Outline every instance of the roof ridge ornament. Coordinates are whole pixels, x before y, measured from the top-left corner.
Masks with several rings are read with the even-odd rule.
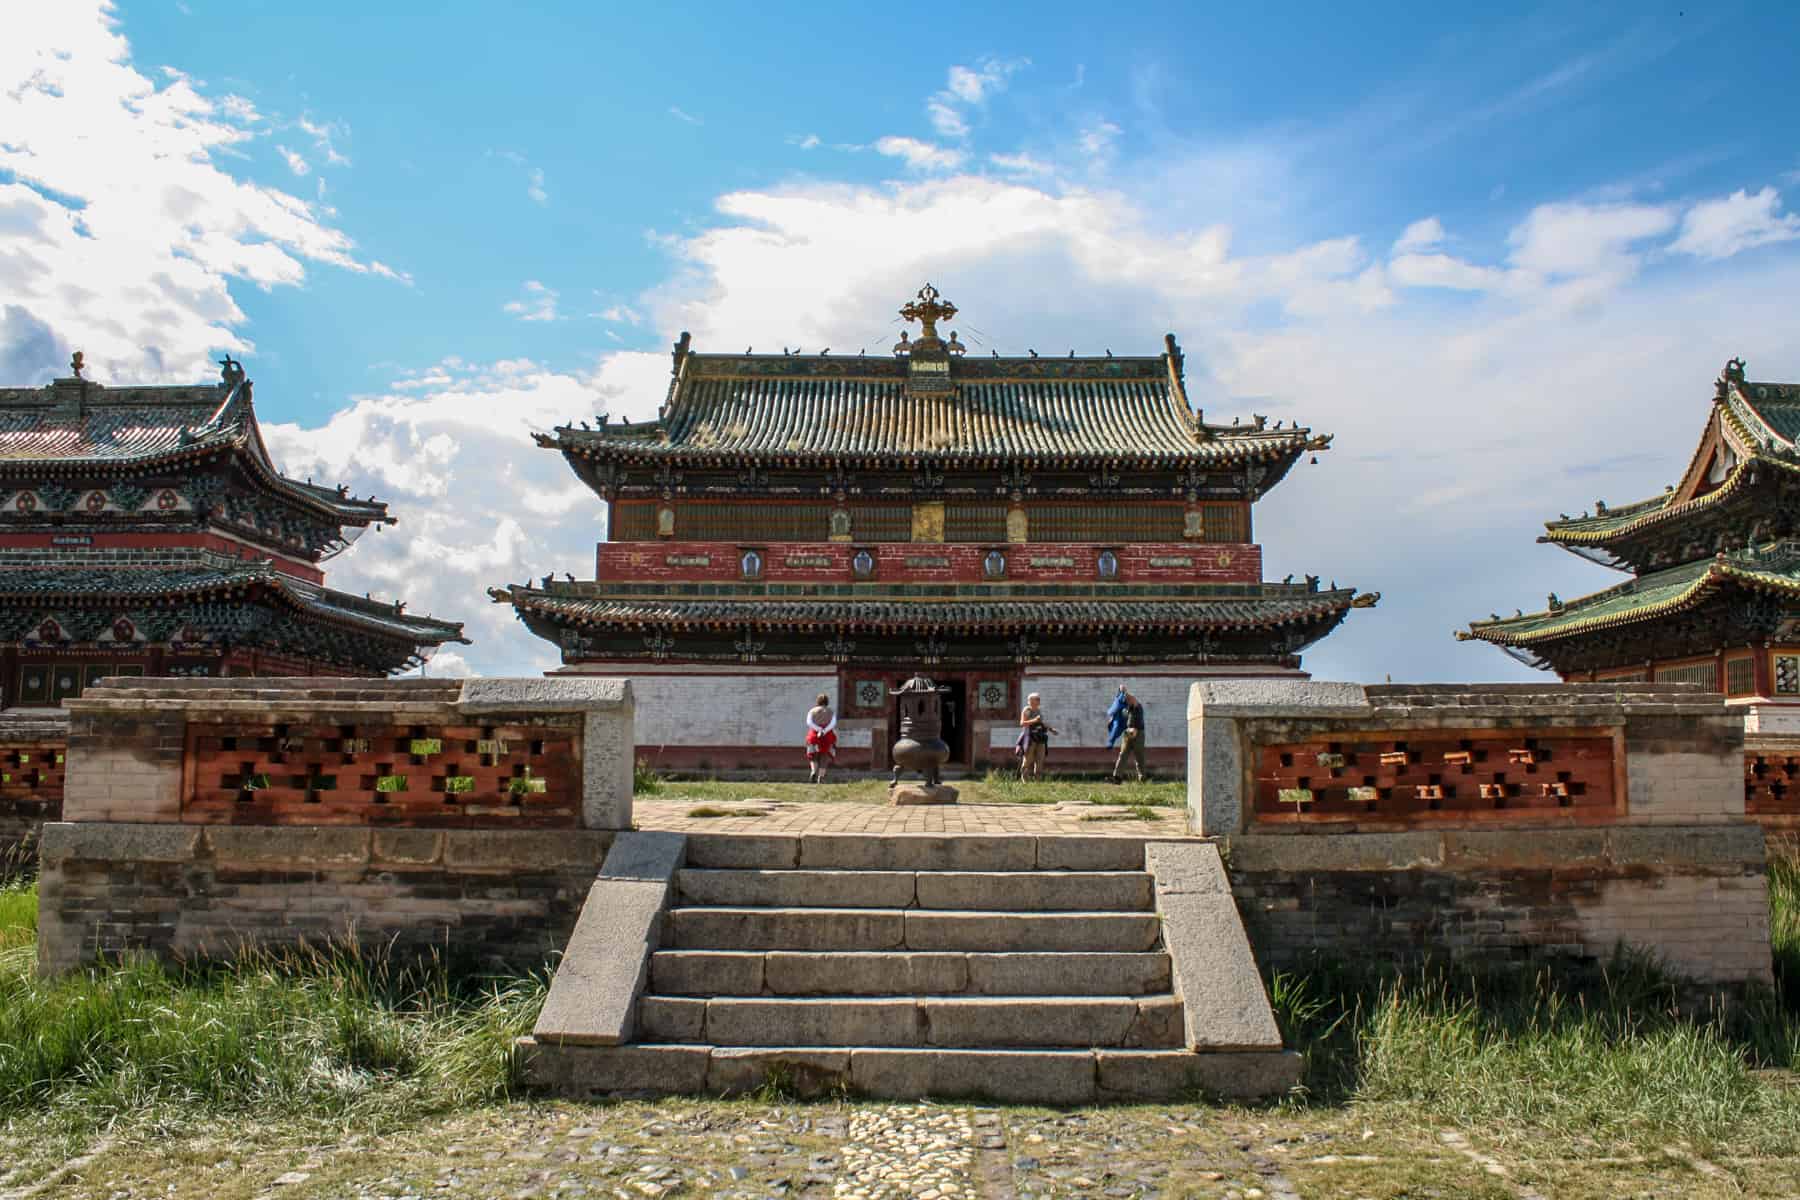
[[[919,322],[922,326],[919,340],[912,345],[916,348],[936,349],[942,344],[937,333],[936,325],[939,320],[947,321],[955,316],[959,310],[955,304],[943,299],[940,292],[928,281],[918,292],[915,298],[899,309],[899,315],[907,322]]]
[[[222,369],[221,374],[222,382],[229,386],[234,386],[243,381],[246,373],[241,362],[228,355],[219,360]]]
[[[1721,400],[1725,399],[1731,386],[1744,386],[1746,364],[1742,357],[1734,357],[1728,360],[1716,382],[1716,398]]]

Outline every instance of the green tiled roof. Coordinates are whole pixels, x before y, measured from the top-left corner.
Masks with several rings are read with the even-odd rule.
[[[1722,381],[1723,394],[1717,401],[1726,420],[1750,449],[1717,488],[1677,505],[1674,490],[1627,505],[1609,508],[1606,513],[1547,522],[1542,540],[1573,547],[1599,545],[1690,516],[1728,502],[1738,496],[1760,472],[1771,468],[1800,474],[1800,455],[1796,455],[1793,439],[1800,431],[1800,385],[1771,383]]]
[[[1459,640],[1481,640],[1505,646],[1524,646],[1660,618],[1692,608],[1724,587],[1736,586],[1800,597],[1800,549],[1784,542],[1771,547],[1704,559],[1650,574],[1571,601],[1555,609],[1471,623],[1469,630],[1456,633]]]
[[[1017,629],[1110,630],[1150,627],[1176,629],[1246,629],[1305,623],[1340,616],[1356,601],[1352,588],[1311,592],[1302,586],[1264,585],[1262,594],[1237,598],[1158,600],[786,600],[687,600],[586,596],[518,586],[490,591],[497,601],[512,603],[519,613],[577,626],[733,628],[746,625],[762,628],[794,627],[1013,630]]]
[[[1765,382],[1745,382],[1732,385],[1731,392],[1734,411],[1749,418],[1745,422],[1753,432],[1773,436],[1792,445],[1800,434],[1800,385]]]
[[[252,587],[263,587],[285,598],[296,610],[332,621],[425,645],[464,641],[461,624],[399,612],[394,605],[342,593],[279,573],[268,560],[242,560],[204,550],[177,548],[139,552],[139,562],[96,562],[91,555],[48,556],[34,552],[0,553],[0,603],[8,606],[103,602],[114,599],[131,602],[152,598],[192,599],[236,593]]]
[[[1303,428],[1271,429],[1259,421],[1236,426],[1201,423],[1189,408],[1167,356],[1139,358],[951,358],[949,389],[938,394],[909,390],[907,362],[895,358],[686,354],[662,418],[646,425],[608,424],[597,430],[563,427],[537,438],[541,445],[596,458],[709,460],[748,457],[803,461],[909,458],[959,459],[1004,457],[1024,461],[1109,458],[1205,464],[1292,459],[1329,441]]]
[[[63,379],[41,388],[0,388],[0,474],[8,477],[144,469],[218,452],[234,452],[272,490],[343,523],[365,525],[374,522],[392,523],[384,503],[352,498],[338,491],[281,476],[263,445],[252,401],[252,382],[239,378],[235,382],[180,386],[106,387],[89,380]]]

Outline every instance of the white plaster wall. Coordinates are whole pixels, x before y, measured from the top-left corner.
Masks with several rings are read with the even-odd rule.
[[[691,746],[800,747],[804,740],[804,718],[820,691],[831,695],[834,708],[838,702],[836,675],[766,675],[629,674],[635,701],[635,733],[638,747]],[[868,746],[869,731],[840,730],[840,746]]]
[[[1746,732],[1751,734],[1782,735],[1800,734],[1800,705],[1784,704],[1760,704],[1745,707]]]
[[[1186,704],[1188,692],[1197,675],[1136,675],[1124,668],[1119,675],[1025,675],[1020,697],[1038,691],[1047,722],[1060,732],[1052,744],[1061,747],[1105,747],[1107,740],[1107,712],[1119,683],[1124,682],[1144,707],[1148,747],[1185,747],[1187,740]],[[990,734],[990,745],[1009,749],[1017,740],[1016,714],[1009,720],[997,721]]]

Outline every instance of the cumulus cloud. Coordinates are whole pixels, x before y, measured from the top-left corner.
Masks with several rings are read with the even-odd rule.
[[[505,303],[502,310],[526,322],[549,322],[557,319],[559,292],[536,280],[529,280],[524,283],[522,298]]]
[[[671,106],[668,110],[669,114],[682,122],[694,125],[704,125],[703,118],[690,114],[677,106]]]
[[[967,155],[961,151],[911,137],[887,136],[876,141],[874,148],[882,155],[901,159],[910,168],[923,171],[947,171],[957,169],[964,161]]]
[[[0,338],[33,330],[22,342],[0,342],[0,360],[17,361],[23,349],[44,344],[37,330],[49,329],[56,344],[79,344],[97,376],[155,381],[190,380],[190,361],[164,362],[164,348],[251,348],[239,330],[244,316],[228,289],[233,279],[268,288],[301,284],[314,263],[402,279],[401,273],[357,254],[353,241],[318,206],[284,191],[236,179],[218,164],[267,132],[253,105],[242,98],[209,96],[180,72],[157,72],[158,80],[135,65],[110,7],[95,0],[68,0],[12,16],[0,46],[0,224],[11,251],[0,258],[0,296],[23,316],[0,325]],[[22,365],[7,382],[43,380],[64,365],[50,361]],[[302,130],[330,145],[330,126],[308,121]],[[105,286],[70,287],[78,280]]]
[[[352,592],[372,591],[406,601],[410,610],[464,621],[474,645],[441,652],[430,664],[429,674],[532,674],[557,665],[555,649],[524,631],[509,607],[490,604],[486,587],[567,573],[592,578],[595,543],[604,537],[603,505],[570,471],[560,455],[534,446],[530,433],[603,413],[635,420],[653,416],[666,388],[670,365],[666,354],[619,353],[582,370],[559,370],[525,359],[476,364],[453,358],[414,372],[380,393],[358,397],[319,426],[267,421],[262,428],[272,454],[289,474],[347,484],[358,495],[374,494],[389,502],[400,523],[366,537],[328,566],[331,585]]]
[[[1401,237],[1395,243],[1393,249],[1398,254],[1434,249],[1444,242],[1447,235],[1444,227],[1439,219],[1434,216],[1416,221],[1407,226]]]
[[[1724,259],[1760,245],[1800,238],[1800,216],[1780,212],[1780,197],[1773,187],[1765,186],[1753,195],[1742,189],[1729,196],[1696,204],[1684,214],[1679,235],[1670,247],[1672,251],[1706,259]]]

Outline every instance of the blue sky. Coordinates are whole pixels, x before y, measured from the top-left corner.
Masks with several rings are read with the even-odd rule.
[[[1793,75],[1800,11],[1784,5],[1384,6],[1127,6],[1019,5],[936,11],[716,4],[679,15],[652,6],[147,2],[69,3],[27,9],[21,37],[0,49],[0,363],[9,384],[46,378],[79,346],[104,379],[194,380],[224,348],[247,358],[264,418],[291,472],[341,478],[394,501],[403,522],[333,566],[333,580],[470,622],[478,644],[439,666],[488,672],[540,670],[550,655],[481,597],[482,586],[554,570],[590,575],[599,505],[524,434],[557,419],[655,409],[675,332],[691,327],[701,348],[885,345],[896,304],[928,277],[959,303],[985,346],[1154,352],[1165,328],[1181,335],[1208,414],[1263,411],[1337,433],[1337,447],[1258,507],[1271,575],[1314,571],[1385,595],[1308,657],[1322,676],[1374,678],[1517,678],[1498,652],[1448,640],[1466,619],[1603,587],[1615,576],[1531,541],[1543,517],[1654,493],[1681,470],[1720,363],[1742,353],[1756,378],[1800,379],[1791,312],[1800,292],[1800,146]]]

